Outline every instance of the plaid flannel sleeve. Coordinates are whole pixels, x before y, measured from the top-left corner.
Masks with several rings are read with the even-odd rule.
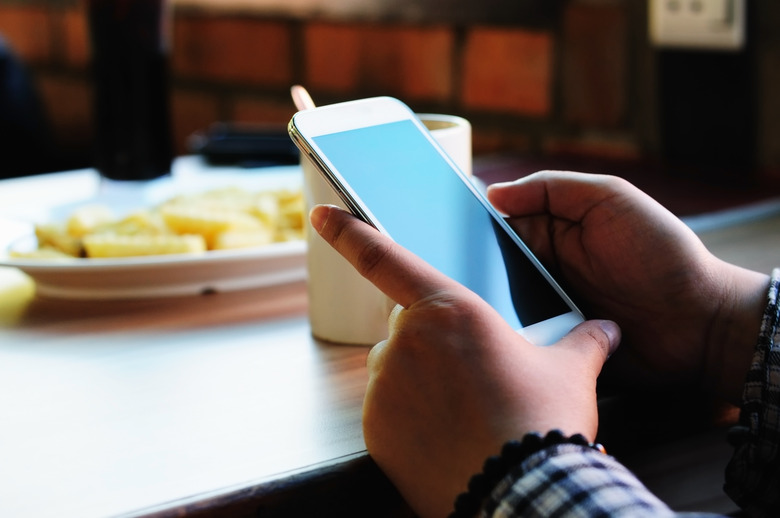
[[[780,318],[780,301],[778,295],[780,288],[780,269],[775,269],[772,273],[767,305],[764,314],[757,346],[744,388],[739,423],[730,433],[730,439],[735,448],[734,454],[727,468],[724,489],[735,502],[752,516],[780,516]]]
[[[612,457],[586,447],[567,443],[547,448],[529,457],[499,483],[483,506],[481,516],[494,518],[559,516],[564,517],[629,517],[634,518],[675,516],[674,512],[644,487],[629,470]]]

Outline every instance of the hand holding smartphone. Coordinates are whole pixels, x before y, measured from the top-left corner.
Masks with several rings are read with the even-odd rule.
[[[312,161],[352,212],[445,274],[469,288],[485,300],[515,329],[533,343],[543,345],[553,344],[583,319],[582,314],[511,228],[439,146],[411,109],[396,99],[380,97],[325,106],[297,113],[290,122],[288,129],[293,140],[307,158]]]

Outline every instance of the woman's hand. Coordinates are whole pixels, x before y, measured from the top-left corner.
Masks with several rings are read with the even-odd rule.
[[[694,383],[738,403],[758,332],[768,284],[768,276],[736,267],[715,258],[687,226],[649,197],[625,181],[615,177],[566,172],[541,172],[511,183],[492,185],[488,191],[489,199],[499,211],[505,213],[528,245],[563,282],[588,316],[616,320],[623,332],[623,346],[610,365],[610,375],[615,371],[626,381],[642,383]]]
[[[442,274],[371,227],[336,207],[318,206],[311,213],[312,226],[363,275],[399,305],[391,316],[389,338],[372,349],[368,357],[369,382],[364,405],[363,428],[368,451],[420,516],[445,516],[451,509],[456,495],[464,490],[469,477],[480,470],[485,457],[497,453],[503,443],[532,431],[546,432],[556,427],[568,434],[581,433],[593,441],[597,430],[596,379],[606,358],[616,348],[620,332],[613,322],[593,321],[583,323],[553,347],[537,347],[520,337],[493,309],[472,292]]]

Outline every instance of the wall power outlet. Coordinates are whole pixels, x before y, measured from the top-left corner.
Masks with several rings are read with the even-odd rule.
[[[654,46],[665,48],[702,49],[733,51],[739,51],[745,44],[746,9],[745,0],[648,0],[650,40]]]

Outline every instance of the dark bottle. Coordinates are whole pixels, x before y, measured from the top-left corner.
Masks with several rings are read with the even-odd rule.
[[[172,157],[168,67],[169,41],[169,8],[166,0],[87,0],[88,10],[94,82],[95,147],[95,166],[103,177],[114,180],[148,180],[169,174]]]

